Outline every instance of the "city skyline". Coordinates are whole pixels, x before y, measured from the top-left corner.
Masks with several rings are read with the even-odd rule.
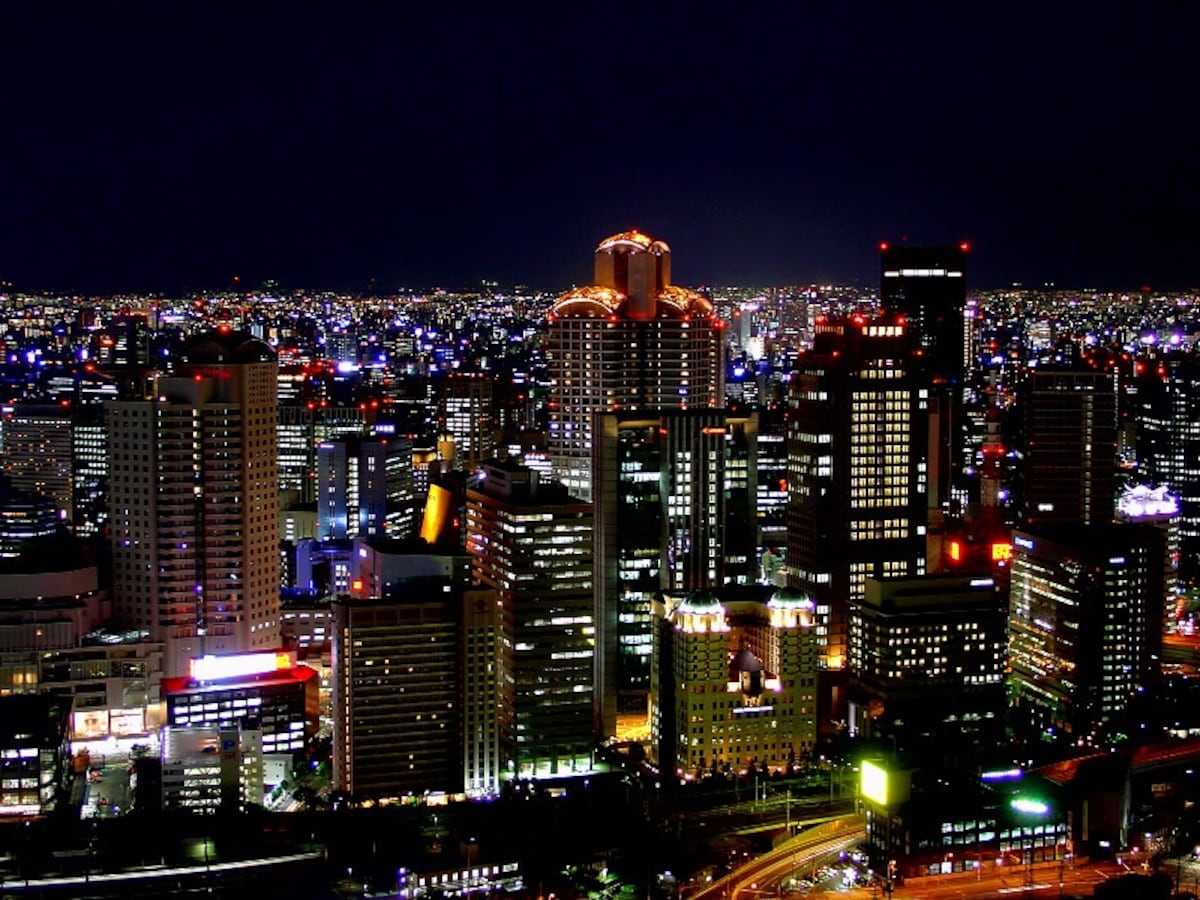
[[[8,138],[0,152],[7,212],[0,233],[0,280],[19,290],[174,292],[258,284],[384,292],[414,284],[460,289],[489,278],[558,291],[587,280],[576,249],[594,236],[636,228],[666,236],[689,263],[675,275],[678,283],[875,283],[875,246],[907,238],[915,246],[973,243],[971,287],[1038,286],[1180,289],[1196,284],[1191,258],[1200,188],[1193,156],[1195,85],[1186,68],[1196,9],[1134,11],[1112,20],[1041,7],[1035,20],[1018,10],[909,11],[873,4],[851,10],[762,9],[733,20],[645,8],[618,21],[574,11],[352,10],[324,17],[275,6],[168,8],[120,4],[97,9],[16,6],[0,12],[10,65],[23,76],[1,106]]]

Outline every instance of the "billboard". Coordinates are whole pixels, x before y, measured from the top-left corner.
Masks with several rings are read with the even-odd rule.
[[[867,799],[884,806],[888,805],[888,774],[886,770],[874,763],[865,760],[860,767],[860,792]]]

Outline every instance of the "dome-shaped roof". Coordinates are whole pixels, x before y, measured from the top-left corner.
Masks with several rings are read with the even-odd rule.
[[[276,360],[276,353],[268,344],[246,332],[222,327],[195,335],[185,342],[178,354],[178,358],[183,362],[195,365],[205,365],[239,363],[272,362]]]
[[[658,293],[657,298],[661,309],[665,306],[672,308],[675,313],[682,315],[707,315],[712,313],[713,308],[711,302],[701,294],[695,291],[674,285],[667,285]]]
[[[616,313],[626,299],[625,295],[619,291],[598,285],[590,285],[576,288],[562,295],[553,306],[550,314],[558,316],[596,316],[605,317]]]
[[[741,673],[755,673],[763,671],[763,666],[761,662],[758,658],[750,649],[743,647],[736,652],[731,661],[730,666],[731,671]]]
[[[610,253],[618,252],[635,253],[651,252],[660,255],[671,252],[666,244],[636,230],[632,230],[610,236],[599,243],[595,252],[599,253],[603,252]]]
[[[714,615],[724,611],[716,594],[710,591],[698,590],[690,593],[677,607],[677,611],[684,614],[701,615]]]
[[[768,608],[785,609],[815,609],[815,602],[805,593],[797,589],[788,587],[780,587],[774,591],[767,604]]]

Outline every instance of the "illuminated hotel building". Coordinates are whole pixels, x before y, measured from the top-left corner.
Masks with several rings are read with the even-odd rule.
[[[1058,370],[1054,371],[1031,371],[1020,402],[1024,412],[1025,452],[1022,480],[1025,522],[1030,523],[1071,523],[1104,524],[1113,522],[1117,487],[1117,445],[1118,427],[1116,377],[1115,372]]]
[[[906,326],[891,318],[868,321],[856,316],[853,320],[817,325],[813,350],[801,356],[790,385],[788,427],[788,583],[813,598],[822,668],[845,669],[850,622],[857,616],[867,577],[911,577],[925,572],[926,489],[927,394],[911,370],[910,344]]]
[[[316,669],[297,664],[295,651],[267,651],[220,656],[208,656],[190,660],[189,676],[163,678],[160,691],[166,703],[167,724],[173,727],[240,728],[261,731],[261,752],[297,755],[306,749],[308,741],[316,737],[319,721],[319,681]]]
[[[698,777],[730,767],[735,771],[788,768],[810,753],[816,741],[816,646],[812,632],[813,603],[787,587],[768,592],[722,600],[712,590],[664,594],[656,604],[656,662],[651,692],[651,725],[658,763],[684,777]]]
[[[1083,526],[1042,526],[1014,531],[1009,613],[1009,659],[1016,723],[1076,740],[1094,740],[1106,724],[1124,712],[1131,697],[1158,680],[1162,650],[1163,566],[1165,539],[1162,530],[1150,525],[1124,524]]]
[[[717,588],[728,582],[751,583],[757,580],[755,501],[757,497],[755,462],[757,415],[707,409],[600,412],[593,419],[595,516],[596,594],[601,617],[597,624],[602,734],[611,735],[645,729],[652,655],[652,603],[660,590],[681,591]]]
[[[478,585],[494,589],[512,612],[514,699],[513,706],[517,774],[521,777],[563,775],[590,770],[594,737],[595,697],[596,634],[593,589],[593,517],[591,505],[569,495],[565,487],[557,482],[543,483],[533,469],[492,459],[484,464],[484,477],[467,489],[467,548],[472,560],[472,580]]]
[[[1200,574],[1200,366],[1192,354],[1171,353],[1145,372],[1137,383],[1138,421],[1137,456],[1139,477],[1153,484],[1166,486],[1179,502],[1180,578],[1193,582]]]
[[[606,238],[596,249],[594,284],[569,291],[560,297],[550,313],[548,364],[551,380],[549,396],[549,451],[555,476],[576,496],[591,500],[592,413],[634,408],[717,406],[724,401],[724,337],[710,302],[701,294],[671,284],[671,251],[666,244],[634,230]]]
[[[906,578],[867,579],[858,617],[852,623],[849,646],[850,731],[885,741],[902,751],[920,749],[926,754],[959,749],[965,745],[990,746],[1002,737],[1006,704],[1004,681],[1007,649],[1007,603],[992,577],[961,575],[930,575]]]
[[[278,480],[276,446],[275,355],[269,346],[243,333],[221,330],[195,336],[180,350],[173,376],[158,379],[155,398],[109,401],[108,436],[114,617],[127,626],[146,629],[153,640],[165,643],[165,675],[186,675],[191,657],[277,647],[279,642]]]

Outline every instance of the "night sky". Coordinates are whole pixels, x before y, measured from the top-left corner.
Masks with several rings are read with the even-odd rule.
[[[1119,16],[1084,3],[855,3],[721,4],[709,15],[693,4],[382,3],[147,3],[11,3],[0,4],[0,278],[20,290],[187,291],[278,281],[281,286],[389,291],[402,286],[465,288],[487,277],[556,291],[590,279],[590,250],[606,234],[636,226],[673,246],[675,280],[682,284],[877,283],[879,241],[972,242],[971,287],[1054,282],[1063,287],[1200,287],[1200,3],[1125,3]]]

